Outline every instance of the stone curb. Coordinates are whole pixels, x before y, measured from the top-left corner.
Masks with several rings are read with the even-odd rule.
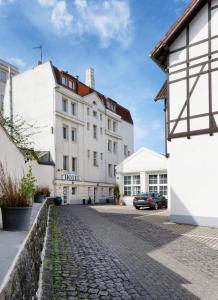
[[[49,206],[53,203],[53,200],[48,198],[43,204],[38,213],[32,225],[30,230],[18,251],[0,287],[0,300],[31,299],[37,299],[36,294],[38,287],[39,276],[41,264],[41,254],[43,247],[45,234],[46,232]]]

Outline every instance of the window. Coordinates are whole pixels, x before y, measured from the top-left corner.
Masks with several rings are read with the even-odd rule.
[[[63,156],[63,170],[64,170],[68,171],[69,169],[69,157],[67,156]]]
[[[93,117],[97,118],[97,112],[95,111],[93,111]]]
[[[127,156],[128,154],[128,146],[126,145],[124,145],[124,155]]]
[[[108,167],[108,173],[109,177],[112,177],[112,164],[109,164]]]
[[[167,180],[167,174],[150,174],[149,177],[149,192],[154,192],[159,193],[163,195],[167,196],[168,191]]]
[[[88,106],[87,110],[87,114],[89,117],[90,112],[90,108]]]
[[[93,152],[93,165],[97,167],[98,167],[98,161],[97,152]]]
[[[103,153],[101,153],[101,160],[103,160]]]
[[[141,192],[141,186],[140,175],[134,175],[132,176],[124,176],[124,195],[127,196],[135,196],[140,194]]]
[[[68,126],[67,125],[63,125],[63,139],[67,140],[68,138]]]
[[[76,193],[76,188],[74,187],[72,187],[72,195],[75,195]]]
[[[167,196],[168,192],[167,186],[160,186],[159,191],[161,195]]]
[[[70,80],[69,79],[68,85],[70,86],[68,87],[74,90],[75,90],[75,82]]]
[[[100,121],[102,121],[102,114],[100,114]]]
[[[160,174],[159,177],[159,183],[162,184],[167,184],[167,174]]]
[[[112,120],[110,119],[108,119],[108,130],[111,130],[111,126]]]
[[[112,197],[113,195],[113,188],[111,186],[109,189],[109,196]]]
[[[112,141],[110,140],[108,140],[108,151],[111,152],[112,152]]]
[[[131,176],[124,176],[124,185],[131,185]]]
[[[63,98],[62,101],[62,111],[67,112],[68,112],[68,100]]]
[[[101,126],[100,131],[101,136],[103,133],[103,128]]]
[[[156,186],[149,186],[149,192],[158,192],[158,187]]]
[[[116,167],[118,166],[114,165],[114,176],[116,176]]]
[[[71,140],[75,142],[76,140],[76,128],[72,128],[71,131]]]
[[[4,71],[0,71],[0,81],[4,82],[5,83],[7,79],[7,73]]]
[[[77,168],[77,158],[76,157],[72,157],[72,171],[75,172],[76,172]]]
[[[87,156],[90,157],[90,150],[87,150]]]
[[[113,122],[113,132],[116,132],[117,130],[117,124],[114,120]]]
[[[71,103],[71,114],[75,116],[76,114],[76,104],[72,102]]]
[[[131,196],[131,186],[124,186],[124,196]]]
[[[65,85],[69,85],[67,83],[68,81],[66,77],[64,76],[62,76],[61,79],[62,84]]]
[[[158,182],[158,175],[149,175],[149,184],[157,184]]]
[[[116,153],[117,153],[117,142],[113,142],[113,152]]]
[[[93,138],[96,139],[97,139],[97,126],[95,125],[93,125]]]
[[[1,96],[0,99],[0,112],[3,112],[4,104],[4,95],[0,95]]]
[[[90,130],[90,124],[91,123],[87,122],[87,130]]]
[[[128,155],[129,157],[131,153],[129,152],[131,151],[128,151]]]

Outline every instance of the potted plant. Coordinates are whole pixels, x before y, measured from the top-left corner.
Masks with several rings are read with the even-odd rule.
[[[33,176],[31,167],[29,167],[27,174],[22,177],[20,181],[13,180],[9,174],[5,170],[0,162],[0,205],[2,213],[3,230],[16,231],[28,230],[28,226],[29,227],[32,208],[32,198],[34,193],[36,180]]]
[[[120,204],[120,192],[119,185],[115,185],[114,188],[114,196],[115,204],[118,205]]]
[[[42,203],[43,202],[45,198],[50,196],[50,192],[48,187],[37,187],[37,188],[34,195],[34,202],[38,203]]]

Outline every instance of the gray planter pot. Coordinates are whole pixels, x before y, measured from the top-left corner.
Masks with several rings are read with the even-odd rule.
[[[42,203],[44,201],[45,197],[44,195],[35,195],[34,198],[34,202],[37,203]]]
[[[31,213],[32,211],[32,207],[3,207],[1,208],[2,212],[2,216],[3,230],[12,231],[25,231],[29,229]]]

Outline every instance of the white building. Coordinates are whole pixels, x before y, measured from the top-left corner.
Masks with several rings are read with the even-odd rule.
[[[172,220],[176,222],[218,227],[218,203],[216,193],[218,178],[218,92],[217,84],[218,80],[218,0],[194,0],[155,48],[152,53],[152,57],[165,72],[167,76],[167,82],[157,97],[165,99],[166,117],[166,127],[167,149],[166,153],[169,158],[169,167],[171,202],[172,209],[171,214]]]
[[[42,153],[39,157],[39,161],[33,160],[29,160],[25,152],[20,150],[15,144],[10,137],[5,129],[0,124],[0,146],[1,144],[0,153],[0,162],[9,175],[16,180],[20,180],[24,174],[26,174],[29,166],[31,166],[33,175],[37,179],[36,185],[40,187],[48,187],[52,196],[53,192],[54,184],[53,186],[54,174],[54,164],[48,158],[48,153]]]
[[[153,151],[149,149],[143,147],[119,164],[116,169],[117,173],[116,177],[120,190],[121,195],[121,199],[128,205],[132,205],[134,196],[144,192],[157,192],[167,196],[168,189],[167,188],[167,160],[164,156]]]
[[[115,167],[124,159],[128,156],[133,153],[133,123],[130,112],[111,99],[107,97],[79,81],[78,78],[72,76],[66,72],[60,70],[53,66],[51,62],[46,62],[13,78],[12,83],[13,105],[13,114],[21,116],[28,122],[38,121],[36,125],[40,127],[40,133],[34,136],[34,148],[40,150],[46,150],[50,151],[52,159],[55,163],[55,194],[63,197],[66,203],[81,203],[82,199],[88,199],[90,196],[94,202],[104,201],[109,197],[113,197],[113,186],[115,182]],[[10,113],[9,84],[6,91],[5,110],[8,116]],[[93,85],[93,70],[88,72],[91,76],[89,83]]]
[[[3,107],[4,99],[5,90],[7,79],[11,76],[13,77],[19,73],[18,69],[14,66],[8,63],[3,60],[0,59],[0,112],[3,111]]]

